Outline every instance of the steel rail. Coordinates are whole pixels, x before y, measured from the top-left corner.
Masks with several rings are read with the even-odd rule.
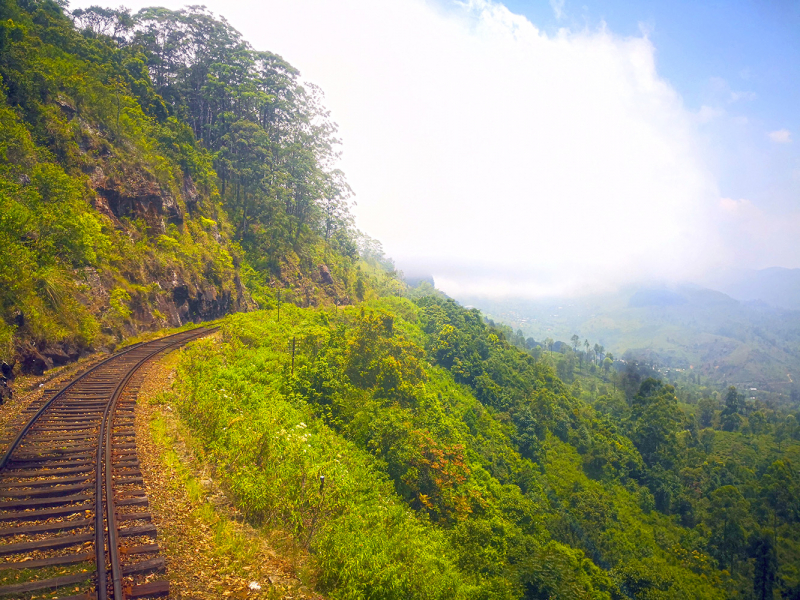
[[[75,385],[80,382],[87,376],[102,366],[111,361],[116,360],[121,356],[140,346],[142,343],[137,343],[101,361],[81,374],[78,378],[74,379],[60,390],[37,411],[30,419],[10,444],[0,461],[0,472],[5,468],[13,452],[14,452],[30,429],[43,413],[52,405],[54,401],[60,397]]]
[[[157,355],[178,346],[213,332],[219,328],[203,329],[187,338],[178,340],[162,348],[157,349],[139,361],[134,367],[129,370],[115,390],[107,407],[103,420],[101,438],[105,443],[105,458],[104,462],[105,478],[105,508],[107,528],[108,544],[110,556],[113,596],[114,600],[123,600],[122,585],[122,567],[120,562],[117,535],[116,513],[114,503],[113,474],[113,416],[118,400],[127,385],[136,372],[147,362]],[[98,490],[101,485],[101,478],[98,476]],[[98,449],[98,457],[100,453],[100,443]]]
[[[56,400],[65,396],[67,392],[80,385],[92,385],[91,374],[100,375],[99,382],[114,385],[114,380],[118,380],[106,404],[99,426],[95,466],[95,503],[94,507],[96,579],[97,600],[108,600],[108,570],[106,564],[106,534],[108,538],[108,552],[110,556],[112,583],[114,600],[124,600],[121,584],[122,580],[122,571],[117,543],[117,530],[114,497],[113,464],[113,444],[114,416],[119,399],[135,373],[148,361],[157,355],[216,331],[219,327],[211,328],[199,327],[146,342],[137,343],[101,361],[85,371],[66,385],[44,404],[29,420],[11,443],[0,461],[0,473],[4,471],[15,452],[37,422]],[[151,344],[157,347],[143,356],[129,355],[132,351],[141,351]],[[117,362],[107,374],[97,370],[113,361]],[[103,491],[105,479],[105,502]]]

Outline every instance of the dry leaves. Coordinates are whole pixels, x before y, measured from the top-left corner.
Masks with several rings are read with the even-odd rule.
[[[154,523],[158,529],[158,539],[167,562],[167,577],[170,582],[170,598],[199,600],[230,599],[320,599],[324,598],[303,585],[295,572],[299,559],[282,557],[251,527],[234,519],[235,510],[209,476],[208,470],[187,451],[181,440],[175,415],[165,406],[153,406],[147,401],[171,386],[177,354],[173,354],[149,365],[141,388],[136,411],[136,437],[139,442],[138,453]],[[182,475],[164,461],[168,450],[155,443],[149,425],[157,415],[166,422],[172,434],[180,437],[174,448],[183,465],[207,494],[203,500],[193,502]],[[245,556],[237,555],[234,563],[217,544],[216,519],[247,539],[248,549],[254,545],[258,550]]]

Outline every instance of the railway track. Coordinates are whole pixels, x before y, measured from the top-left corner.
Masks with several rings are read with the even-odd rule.
[[[34,595],[71,600],[119,600],[162,597],[168,594],[168,583],[157,578],[165,567],[156,539],[138,461],[134,433],[134,407],[138,390],[137,372],[150,358],[214,331],[202,327],[131,347],[95,365],[50,397],[43,405],[29,408],[27,422],[0,459],[0,572],[5,580],[21,580],[0,586],[0,598],[30,598]]]

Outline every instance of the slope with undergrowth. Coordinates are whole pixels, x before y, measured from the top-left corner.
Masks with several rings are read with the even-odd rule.
[[[199,9],[174,13],[155,8],[134,18],[127,12],[92,8],[69,17],[60,5],[49,0],[1,0],[0,5],[0,241],[0,359],[16,363],[23,372],[36,372],[72,360],[89,349],[112,345],[137,331],[218,317],[226,313],[275,304],[277,297],[302,304],[345,303],[397,285],[379,269],[380,247],[351,228],[345,178],[331,166],[337,142],[314,87],[301,85],[297,71],[277,56],[254,51],[226,23]],[[372,264],[360,260],[360,253],[373,257]]]
[[[501,332],[486,325],[478,312],[465,310],[443,298],[425,297],[413,302],[393,297],[339,310],[284,307],[279,320],[276,310],[226,318],[221,342],[198,343],[183,359],[173,400],[220,472],[231,495],[253,524],[286,527],[312,552],[317,581],[332,598],[723,598],[750,591],[760,564],[747,550],[747,537],[769,536],[770,512],[758,513],[757,499],[767,488],[762,476],[712,480],[702,473],[709,461],[729,461],[724,468],[736,472],[735,459],[719,444],[690,436],[671,387],[648,379],[632,402],[626,421],[599,412],[575,397],[546,364],[507,344]],[[731,555],[719,536],[731,535],[719,518],[728,494],[740,502],[743,543]],[[782,559],[778,566],[785,590],[790,588],[798,526],[778,516]],[[790,443],[781,450],[766,445],[761,462],[790,459],[799,446]]]

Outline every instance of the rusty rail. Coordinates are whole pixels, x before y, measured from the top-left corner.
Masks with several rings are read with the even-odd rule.
[[[41,590],[87,585],[93,578],[94,590],[62,598],[68,600],[91,598],[99,600],[121,600],[162,596],[169,592],[166,581],[136,582],[135,577],[163,570],[164,561],[157,544],[147,543],[125,548],[125,558],[150,556],[144,560],[123,564],[119,539],[153,539],[156,535],[148,514],[137,509],[147,506],[135,451],[135,442],[115,443],[115,421],[118,439],[133,439],[133,399],[122,401],[139,369],[153,357],[215,331],[201,327],[130,347],[95,365],[67,384],[33,413],[0,460],[0,540],[11,539],[11,543],[0,543],[0,558],[24,555],[24,560],[0,562],[0,572],[7,574],[27,569],[52,575],[54,570],[66,568],[70,573],[0,586],[0,597],[17,596]],[[147,524],[121,528],[122,520]],[[120,507],[132,507],[133,512],[117,514]],[[93,552],[87,552],[84,544],[94,544]]]

